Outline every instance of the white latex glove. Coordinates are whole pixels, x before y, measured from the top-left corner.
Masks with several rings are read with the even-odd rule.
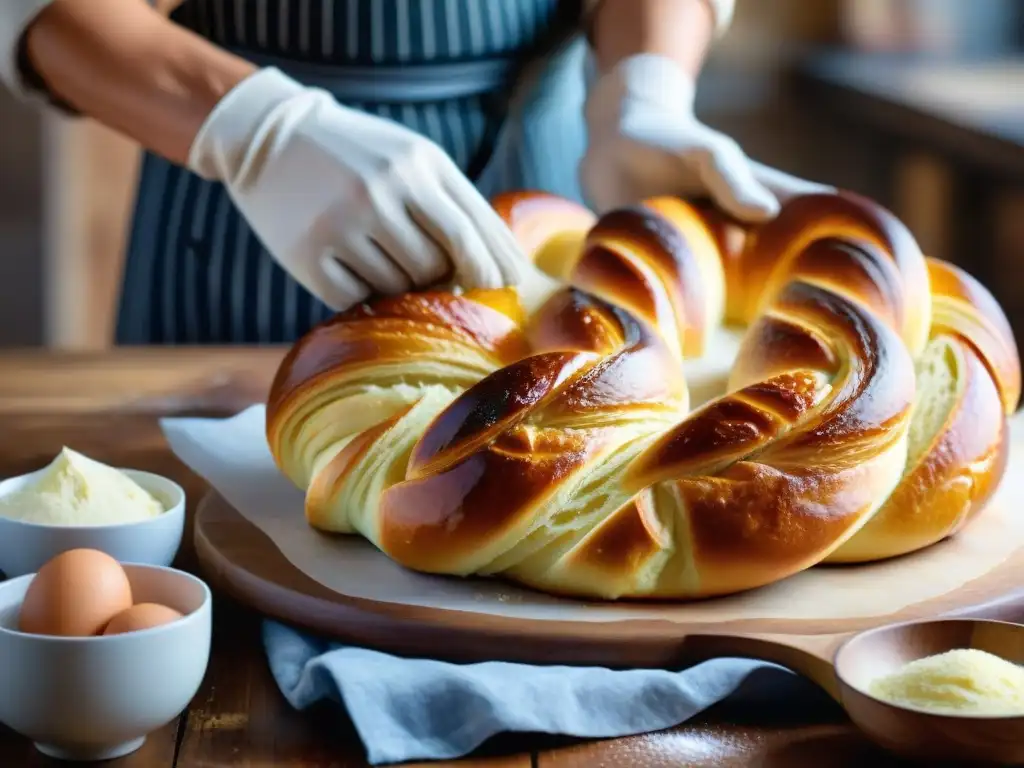
[[[598,79],[589,90],[586,105],[588,148],[580,167],[581,183],[591,205],[601,211],[660,195],[691,197],[710,196],[719,207],[742,221],[758,222],[775,216],[782,201],[795,195],[835,189],[797,178],[750,160],[733,139],[699,122],[693,111],[695,83],[673,60],[654,54],[642,54],[625,59]]]
[[[234,88],[211,113],[192,144],[188,164],[199,176],[223,182],[235,204],[271,254],[305,288],[335,310],[342,310],[374,294],[395,294],[434,284],[454,271],[453,282],[463,288],[494,288],[519,282],[525,261],[509,228],[437,144],[396,123],[339,105],[328,92],[303,86],[273,68],[258,71]]]

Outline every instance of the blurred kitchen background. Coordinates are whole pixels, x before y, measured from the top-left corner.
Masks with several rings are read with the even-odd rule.
[[[1024,253],[1024,0],[739,0],[733,28],[714,53],[699,87],[698,112],[704,120],[731,133],[753,156],[790,172],[867,194],[893,209],[910,227],[928,253],[961,264],[990,287],[1006,309],[1019,336],[1024,329],[1024,281],[1018,275]],[[42,114],[0,91],[0,346],[46,345],[80,349],[109,347],[138,157],[133,145],[90,122]]]

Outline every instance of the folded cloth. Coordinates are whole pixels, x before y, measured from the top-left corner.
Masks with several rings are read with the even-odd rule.
[[[413,760],[457,758],[472,751],[490,737],[501,732],[528,732],[592,738],[625,736],[658,730],[679,724],[719,701],[786,702],[787,706],[818,704],[826,697],[815,685],[782,667],[758,661],[721,658],[682,670],[613,670],[595,667],[541,666],[501,662],[461,664],[398,656],[316,639],[269,620],[263,626],[263,638],[273,676],[287,700],[299,710],[327,698],[343,704],[366,749],[368,762],[375,765]]]

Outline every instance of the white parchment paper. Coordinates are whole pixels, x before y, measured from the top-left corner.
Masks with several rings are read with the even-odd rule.
[[[812,619],[859,618],[888,613],[942,595],[994,568],[1024,544],[1024,477],[1020,419],[1013,426],[1014,443],[1010,466],[997,497],[977,520],[954,538],[912,556],[912,569],[907,557],[862,567],[816,567],[773,585],[736,596],[686,604],[666,605],[586,603],[555,598],[493,580],[448,578],[419,574],[403,569],[360,537],[324,535],[307,526],[303,513],[303,493],[277,470],[264,437],[265,407],[256,405],[229,419],[164,419],[161,425],[174,453],[271,539],[295,567],[333,591],[353,597],[404,604],[542,620],[615,621],[638,618],[689,621],[766,618]]]

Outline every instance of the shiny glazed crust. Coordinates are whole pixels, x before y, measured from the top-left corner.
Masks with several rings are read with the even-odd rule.
[[[563,285],[532,303],[514,290],[455,293],[433,292],[381,299],[330,319],[295,344],[280,367],[268,401],[266,435],[281,470],[306,493],[306,519],[321,531],[358,532],[403,566],[430,573],[499,575],[549,592],[591,598],[698,598],[759,587],[825,561],[858,562],[912,552],[954,533],[983,508],[1006,468],[1007,420],[1020,396],[1020,364],[1009,324],[991,294],[957,267],[924,257],[908,230],[889,212],[853,194],[793,198],[774,222],[746,230],[710,210],[665,197],[597,217],[574,203],[538,193],[502,195],[493,203],[535,262]],[[689,360],[703,356],[723,323],[746,327],[725,395],[692,410],[685,374]]]

